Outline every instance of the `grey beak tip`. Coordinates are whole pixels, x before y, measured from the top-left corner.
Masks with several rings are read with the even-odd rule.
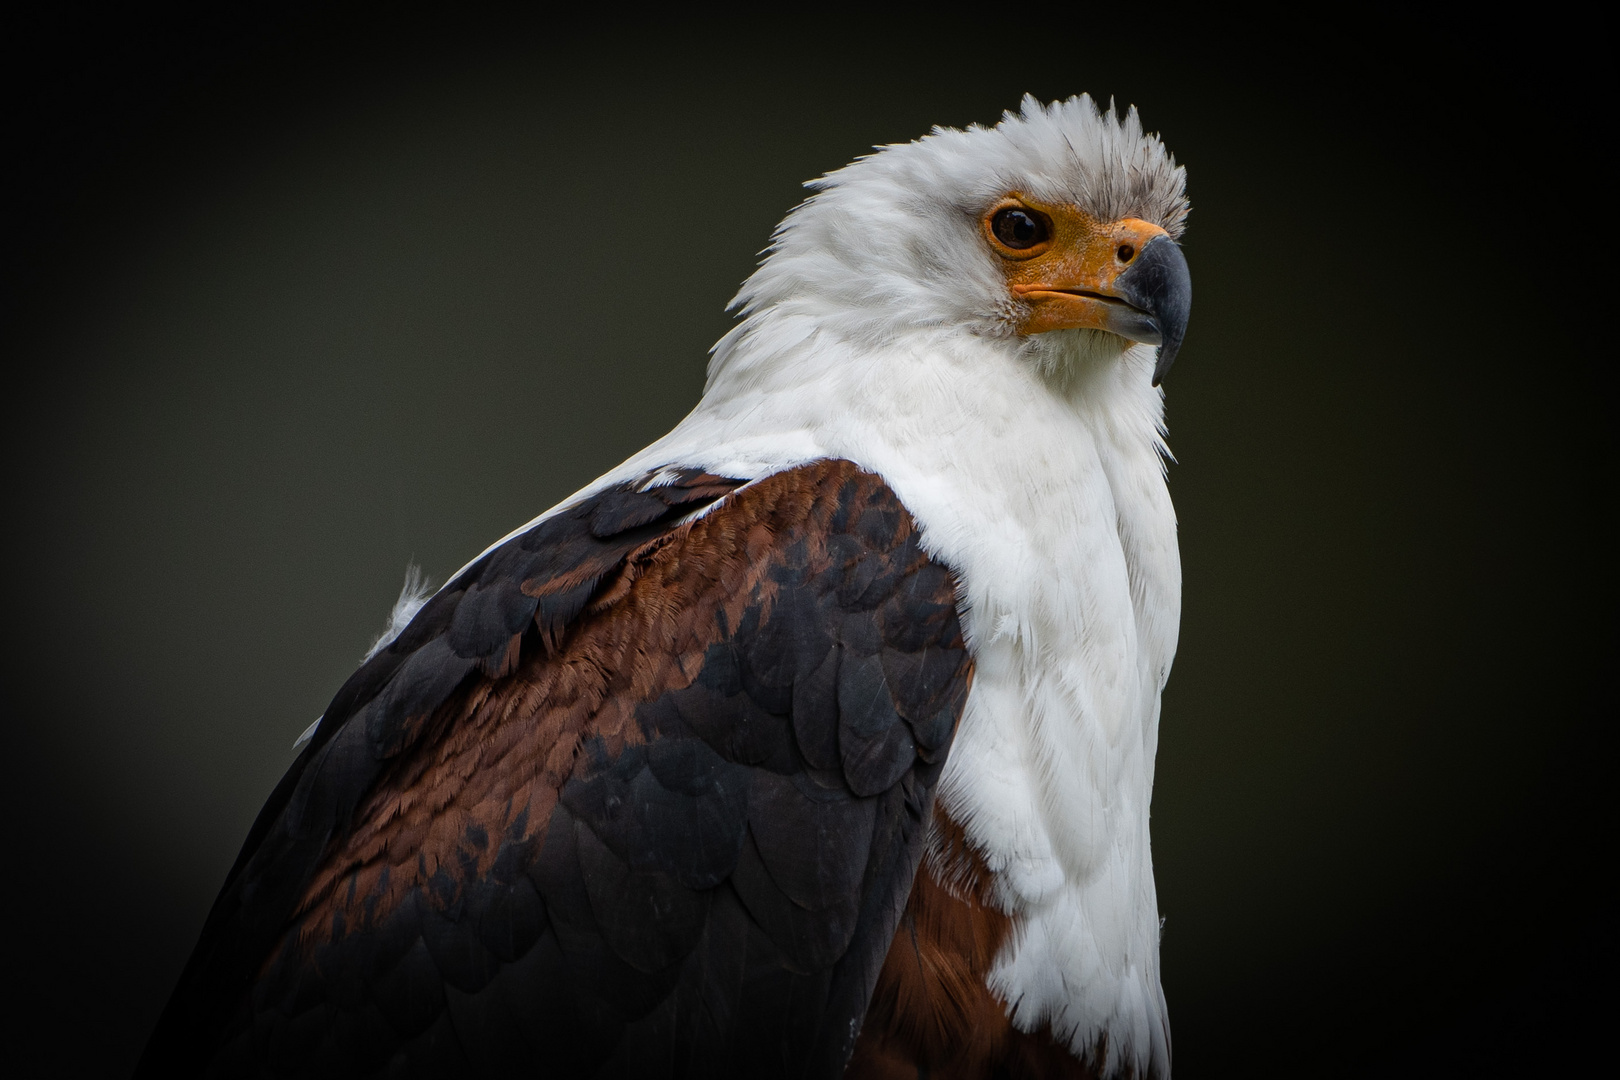
[[[1190,313],[1191,295],[1190,271],[1180,247],[1167,236],[1159,236],[1144,245],[1132,266],[1118,279],[1117,286],[1128,303],[1149,314],[1160,329],[1162,336],[1152,380],[1154,386],[1158,386],[1172,366],[1184,337]]]

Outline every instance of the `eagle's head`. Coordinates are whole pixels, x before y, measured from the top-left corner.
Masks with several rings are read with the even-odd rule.
[[[1177,241],[1188,213],[1184,173],[1156,135],[1144,133],[1137,112],[1099,111],[1087,94],[1045,106],[1030,97],[993,128],[939,129],[913,143],[887,146],[809,185],[815,193],[784,220],[764,261],[733,302],[745,314],[811,315],[819,327],[858,341],[884,345],[909,332],[944,329],[1001,339],[1038,362],[1065,355],[1117,356],[1135,342],[1160,346],[1152,382],[1162,379],[1181,345],[1190,307],[1190,276]]]

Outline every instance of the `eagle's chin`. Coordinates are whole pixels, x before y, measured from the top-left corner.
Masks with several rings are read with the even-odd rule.
[[[1025,340],[1024,349],[1027,358],[1036,365],[1041,374],[1059,390],[1067,390],[1076,381],[1102,368],[1114,365],[1134,343],[1109,331],[1087,328],[1077,328],[1051,331],[1031,336]]]

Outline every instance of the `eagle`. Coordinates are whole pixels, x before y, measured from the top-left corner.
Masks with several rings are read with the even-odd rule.
[[[668,435],[490,547],[430,596],[407,588],[383,637],[331,701],[251,827],[138,1065],[139,1077],[1168,1077],[1171,1060],[1148,822],[1162,695],[1178,639],[1180,571],[1160,386],[1188,326],[1191,278],[1178,241],[1188,213],[1184,170],[1137,116],[1080,96],[1048,104],[1029,97],[992,127],[938,128],[813,180],[732,302],[739,321],[712,349],[702,400]]]

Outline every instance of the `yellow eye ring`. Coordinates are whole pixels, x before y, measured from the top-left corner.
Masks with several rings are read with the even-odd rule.
[[[997,211],[990,220],[990,229],[996,240],[1010,250],[1023,251],[1036,247],[1050,238],[1050,227],[1042,215],[1023,207],[1007,206]]]

